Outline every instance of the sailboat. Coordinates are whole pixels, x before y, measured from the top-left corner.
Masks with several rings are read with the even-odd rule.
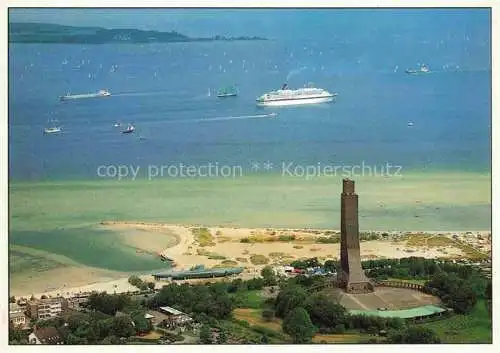
[[[238,95],[238,93],[237,89],[233,86],[227,86],[229,87],[220,88],[217,94],[217,97],[221,98],[230,97],[234,97]]]
[[[423,64],[422,64],[419,69],[408,69],[404,71],[408,74],[416,75],[419,74],[426,74],[430,72],[430,71],[427,65]]]
[[[131,133],[135,131],[135,127],[131,124],[129,124],[125,130],[122,130],[122,133],[125,134]]]

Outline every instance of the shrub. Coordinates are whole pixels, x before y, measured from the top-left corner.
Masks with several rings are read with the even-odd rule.
[[[210,246],[214,246],[215,244],[213,237],[208,228],[193,228],[191,231],[194,236],[196,241],[198,242],[201,247]]]
[[[285,318],[283,322],[283,331],[288,334],[292,337],[294,343],[306,343],[310,342],[316,331],[315,327],[314,327],[306,310],[300,307],[297,307],[290,312]]]
[[[296,236],[294,235],[280,235],[278,238],[279,241],[286,242],[292,241],[296,240]]]
[[[334,332],[338,334],[342,334],[346,332],[345,331],[346,329],[344,324],[337,324],[334,329]]]
[[[273,319],[274,315],[274,311],[269,309],[266,309],[262,311],[262,316],[265,321],[271,321]]]
[[[269,260],[268,258],[263,255],[259,255],[255,254],[253,255],[251,255],[250,260],[251,263],[255,265],[263,265],[268,264]]]

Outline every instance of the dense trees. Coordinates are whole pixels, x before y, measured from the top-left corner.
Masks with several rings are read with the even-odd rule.
[[[111,316],[98,312],[84,313],[74,312],[63,317],[56,318],[39,322],[38,326],[54,326],[62,334],[65,344],[118,344],[120,338],[127,338],[136,334],[136,329],[130,316],[125,314],[121,316]]]
[[[212,334],[209,326],[205,325],[203,325],[200,331],[200,342],[204,344],[211,344],[212,342]]]
[[[265,321],[271,321],[273,319],[274,315],[274,311],[269,309],[264,309],[262,312],[262,316]]]
[[[425,284],[424,288],[427,292],[440,297],[443,301],[445,305],[453,309],[455,312],[463,314],[469,313],[473,308],[477,300],[477,296],[469,282],[460,278],[454,273],[447,274],[443,272],[444,273],[439,273],[432,277],[432,279]]]
[[[28,335],[26,331],[21,330],[21,329],[16,327],[11,323],[9,323],[9,335],[8,340],[9,338],[9,344],[28,344]]]
[[[316,331],[316,329],[312,323],[308,313],[304,308],[300,307],[296,307],[287,314],[283,322],[283,331],[288,334],[292,337],[294,343],[306,343],[310,342]]]
[[[400,331],[395,331],[390,334],[388,338],[388,343],[409,344],[436,344],[441,342],[439,338],[434,331],[428,328],[420,326],[412,326]]]
[[[114,315],[117,311],[121,311],[125,307],[131,304],[131,298],[125,294],[111,295],[103,292],[101,293],[94,293],[89,296],[89,299],[86,305],[88,308],[110,315]]]
[[[487,309],[491,316],[492,308],[492,282],[493,281],[489,280],[485,289],[484,298],[485,296],[485,302]]]
[[[296,260],[291,263],[291,267],[292,266],[295,268],[303,269],[317,267],[321,266],[321,265],[316,257],[312,258],[303,260]]]
[[[233,306],[232,301],[227,292],[228,286],[225,284],[195,285],[184,284],[180,285],[174,283],[163,287],[155,296],[150,303],[151,308],[155,308],[166,305],[175,307],[187,313],[204,313],[214,318],[218,319],[227,318],[231,313]]]
[[[136,287],[142,291],[145,291],[151,288],[149,286],[149,283],[145,282],[135,275],[133,275],[129,277],[128,282],[132,285]],[[154,283],[152,283],[153,287],[152,289],[154,289]]]
[[[304,303],[304,307],[309,314],[312,321],[317,327],[330,327],[332,328],[340,324],[345,324],[347,313],[344,307],[336,303],[336,302],[332,297],[322,293],[316,293],[308,298]]]
[[[264,285],[269,286],[275,285],[277,282],[277,277],[272,267],[270,266],[265,266],[261,271],[261,275],[264,280]]]
[[[323,268],[327,271],[336,272],[339,267],[340,267],[338,262],[333,260],[328,260],[324,262]]]
[[[308,294],[304,288],[300,286],[296,285],[291,285],[284,288],[278,295],[276,302],[275,312],[276,316],[284,318],[296,307],[302,306],[308,296]]]

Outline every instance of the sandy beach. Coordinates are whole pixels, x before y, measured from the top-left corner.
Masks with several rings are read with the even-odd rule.
[[[339,235],[338,231],[319,229],[242,228],[230,227],[210,227],[138,222],[101,222],[100,227],[121,235],[126,244],[135,248],[137,253],[146,252],[158,255],[158,268],[164,267],[159,258],[160,253],[176,261],[176,269],[187,269],[199,264],[209,267],[218,266],[241,266],[245,268],[243,276],[248,278],[259,274],[261,269],[267,264],[275,265],[289,263],[295,259],[315,257],[322,260],[339,258],[340,244],[324,243],[319,242],[326,237]],[[427,232],[372,232],[380,239],[361,241],[361,255],[363,260],[379,258],[399,258],[413,256],[429,258],[464,258],[473,250],[478,251],[482,254],[491,254],[491,232],[487,231],[450,232],[431,231]],[[85,266],[68,266],[48,270],[30,278],[20,279],[18,275],[11,281],[10,294],[19,297],[41,296],[42,294],[54,296],[58,295],[69,296],[88,291],[124,292],[137,290],[126,281],[132,272],[109,271]],[[208,238],[203,240],[196,236],[196,229],[204,229]],[[153,281],[152,275],[144,273],[138,273],[144,280]],[[166,282],[158,282],[157,287],[162,285]]]

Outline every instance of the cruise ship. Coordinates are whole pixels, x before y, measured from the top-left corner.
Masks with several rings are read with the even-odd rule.
[[[288,85],[285,83],[280,90],[273,91],[265,94],[257,98],[257,105],[264,106],[284,106],[288,105],[311,104],[331,102],[337,95],[337,93],[331,93],[323,89],[311,87],[302,88],[295,90],[288,89]]]
[[[106,90],[99,90],[98,92],[94,93],[84,94],[80,94],[72,95],[68,94],[64,96],[60,96],[61,101],[78,99],[93,98],[102,97],[106,97],[111,96],[110,92]]]

